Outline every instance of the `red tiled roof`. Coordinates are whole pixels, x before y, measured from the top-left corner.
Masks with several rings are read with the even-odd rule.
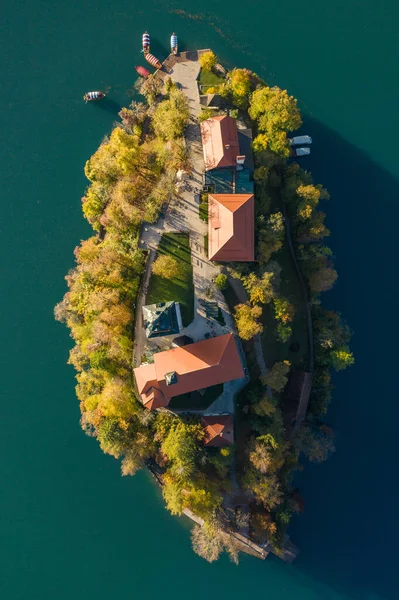
[[[211,260],[222,262],[254,261],[254,194],[208,194],[208,255]]]
[[[206,446],[221,447],[230,445],[234,443],[234,437],[233,420],[232,415],[210,415],[208,416],[204,416],[201,420],[205,430],[205,438],[204,443]]]
[[[205,168],[206,171],[221,167],[225,167],[236,166],[236,158],[240,153],[236,121],[231,117],[226,115],[211,118],[203,121],[200,125],[204,156]]]
[[[154,354],[154,363],[149,365],[143,365],[134,369],[134,373],[138,390],[144,405],[151,409],[167,405],[172,397],[240,378],[244,376],[241,360],[233,333],[220,336],[185,346]],[[171,373],[175,373],[178,381],[168,386],[166,376]]]

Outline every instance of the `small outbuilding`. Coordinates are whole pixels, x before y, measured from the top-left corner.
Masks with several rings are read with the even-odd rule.
[[[232,445],[234,442],[234,436],[233,417],[230,415],[204,415],[201,420],[205,430],[205,436],[204,445],[208,447],[223,447]]]
[[[179,334],[183,327],[181,317],[180,306],[178,302],[169,301],[145,306],[143,308],[143,314],[144,326],[146,333],[146,337],[149,339],[157,337],[173,335]]]

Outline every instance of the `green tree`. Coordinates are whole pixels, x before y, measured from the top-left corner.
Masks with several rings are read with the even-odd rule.
[[[161,277],[169,279],[173,279],[178,277],[181,273],[181,269],[178,261],[173,257],[169,255],[159,255],[152,265],[152,273]]]
[[[297,129],[302,123],[301,118],[296,99],[288,95],[287,91],[276,87],[271,88],[267,86],[254,91],[251,97],[249,111],[250,118],[258,122],[258,127],[260,131],[274,135],[277,132],[291,131]]]
[[[250,273],[249,275],[242,278],[244,286],[248,292],[251,304],[268,304],[272,299],[274,295],[274,289],[273,285],[274,273],[266,271],[259,279],[254,273]]]
[[[337,371],[342,370],[348,367],[353,365],[355,361],[352,353],[348,350],[349,349],[345,347],[340,349],[332,351],[331,354],[332,364],[333,368]]]
[[[228,279],[226,275],[222,273],[221,273],[217,275],[214,281],[214,282],[216,286],[219,290],[225,290],[227,287],[228,283]]]
[[[262,263],[267,263],[270,259],[273,253],[274,253],[281,249],[284,241],[285,231],[284,218],[281,212],[277,212],[270,215],[264,226],[260,229],[258,247],[258,260]]]
[[[259,306],[251,306],[248,304],[240,304],[235,307],[235,318],[238,334],[243,340],[249,340],[259,333],[263,332],[263,326],[258,320],[262,313],[262,308]]]
[[[152,118],[152,125],[155,135],[166,141],[176,139],[183,135],[184,128],[188,125],[189,119],[189,111],[187,98],[183,91],[178,89],[174,89],[169,93],[169,98],[164,100],[157,105]]]
[[[200,55],[199,59],[200,65],[203,70],[208,72],[212,71],[215,66],[217,63],[217,57],[211,50]]]
[[[284,361],[280,362],[276,362],[273,366],[262,379],[262,382],[270,387],[277,392],[281,392],[287,384],[288,380],[287,376],[290,369],[290,365],[289,361]]]
[[[286,299],[281,297],[280,298],[276,298],[273,300],[275,319],[285,324],[293,321],[295,314],[295,306]]]

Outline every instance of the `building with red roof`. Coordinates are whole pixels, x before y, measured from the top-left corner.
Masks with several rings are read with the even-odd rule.
[[[254,194],[208,194],[208,253],[209,259],[220,262],[245,262],[254,261]]]
[[[154,363],[143,365],[134,369],[134,373],[137,387],[142,403],[150,410],[168,406],[170,398],[244,377],[244,373],[240,356],[234,336],[230,333],[180,347],[154,354]]]
[[[210,118],[200,123],[200,127],[203,147],[205,168],[206,171],[222,167],[231,167],[237,165],[237,157],[240,153],[236,120],[229,116],[225,115]]]
[[[231,445],[234,443],[234,436],[233,419],[232,415],[204,415],[201,420],[205,430],[205,434],[204,445],[210,447],[223,447]]]

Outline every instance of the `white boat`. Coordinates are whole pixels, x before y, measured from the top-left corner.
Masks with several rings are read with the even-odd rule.
[[[297,136],[290,139],[289,141],[291,145],[311,144],[312,143],[312,139],[311,137],[307,135],[302,135],[304,136]]]
[[[174,32],[171,37],[170,43],[171,45],[171,52],[176,55],[178,52],[178,42],[177,37]]]
[[[310,148],[304,147],[301,147],[297,148],[293,148],[292,151],[292,155],[295,157],[299,157],[303,156],[310,155]]]

